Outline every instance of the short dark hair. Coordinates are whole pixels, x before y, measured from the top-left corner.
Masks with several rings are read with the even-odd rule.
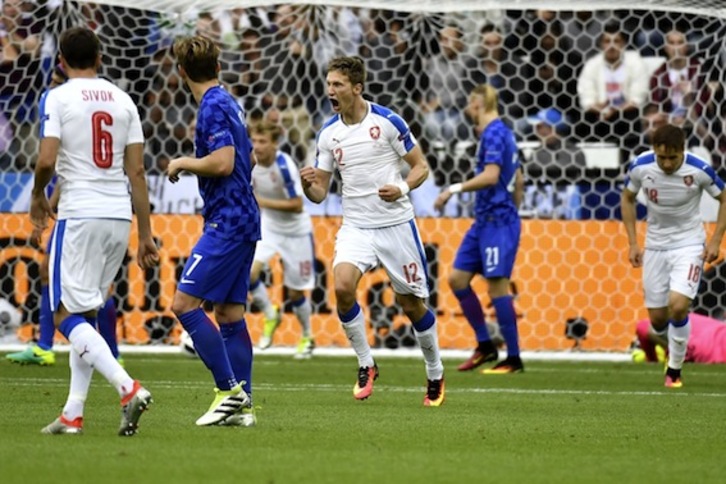
[[[75,27],[65,30],[61,35],[59,44],[60,46],[60,52],[68,67],[75,69],[86,69],[96,67],[96,63],[101,49],[100,41],[94,32],[88,28],[84,27]]]
[[[629,42],[629,38],[623,30],[620,22],[616,20],[610,20],[604,25],[603,30],[603,34],[599,35],[598,42],[602,42],[604,34],[616,35],[620,36],[625,45]]]
[[[679,127],[669,124],[656,128],[652,136],[652,144],[654,147],[659,146],[664,146],[668,149],[682,150],[685,149],[685,132]]]
[[[218,77],[217,70],[220,48],[210,39],[201,35],[197,35],[192,37],[185,37],[177,39],[174,43],[173,48],[173,53],[178,65],[184,68],[189,79],[195,82],[203,82],[212,80]]]
[[[347,76],[353,85],[358,84],[364,86],[366,78],[366,71],[363,59],[356,56],[340,56],[331,60],[328,65],[327,72],[338,71]]]

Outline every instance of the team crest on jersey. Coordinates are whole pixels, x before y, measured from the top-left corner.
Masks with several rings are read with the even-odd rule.
[[[373,140],[378,140],[380,137],[381,131],[380,127],[376,126],[374,126],[370,128],[370,135]]]
[[[683,180],[686,186],[690,187],[693,184],[694,180],[693,176],[691,175],[687,175],[683,177]]]

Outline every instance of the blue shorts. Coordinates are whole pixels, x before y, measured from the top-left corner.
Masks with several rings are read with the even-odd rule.
[[[463,271],[481,274],[486,278],[511,278],[514,264],[519,245],[521,230],[521,220],[517,218],[511,224],[498,226],[475,223],[466,234],[458,250],[454,263],[454,268]]]
[[[250,273],[257,242],[253,241],[222,240],[204,233],[198,241],[185,265],[178,283],[177,290],[213,303],[246,304],[250,278]]]

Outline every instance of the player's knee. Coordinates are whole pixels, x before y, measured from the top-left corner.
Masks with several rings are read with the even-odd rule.
[[[336,282],[335,289],[336,299],[339,310],[346,310],[352,308],[355,302],[355,288],[353,285],[341,283]]]
[[[457,291],[465,289],[469,286],[470,279],[460,272],[458,271],[453,271],[448,278],[448,282],[450,287],[452,291]]]
[[[179,293],[177,293],[174,298],[172,302],[171,309],[173,313],[177,316],[179,316],[195,309],[199,306],[192,303],[193,302]]]
[[[423,316],[427,309],[421,298],[409,295],[404,296],[402,295],[397,295],[397,301],[406,315],[413,321],[417,321]]]

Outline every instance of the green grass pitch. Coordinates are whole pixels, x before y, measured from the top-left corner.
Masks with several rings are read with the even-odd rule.
[[[447,361],[447,401],[441,408],[423,408],[424,372],[422,360],[379,358],[381,376],[369,401],[354,401],[351,390],[357,373],[355,358],[318,357],[303,362],[280,356],[257,356],[254,371],[258,425],[254,428],[198,428],[193,423],[211,403],[213,382],[200,361],[179,355],[125,355],[127,369],[153,392],[155,403],[141,420],[139,434],[129,439],[116,436],[119,417],[118,396],[97,374],[86,407],[84,436],[41,436],[40,429],[58,416],[66,397],[68,380],[67,354],[61,354],[54,368],[13,366],[0,355],[0,483],[39,483],[414,483],[503,482],[507,483],[722,482],[726,479],[726,366],[686,365],[683,390],[664,389],[662,366],[609,363],[525,362],[527,373],[515,375],[458,374],[455,361]]]

